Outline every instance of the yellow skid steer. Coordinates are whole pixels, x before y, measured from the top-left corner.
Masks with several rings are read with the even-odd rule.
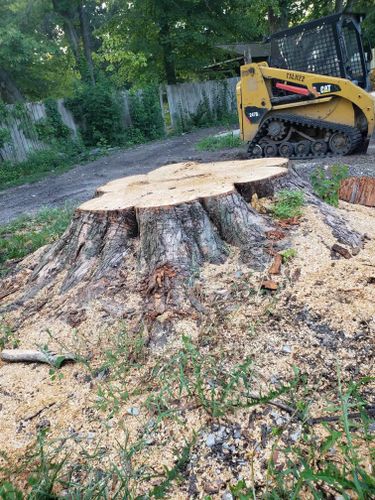
[[[241,66],[241,78],[237,86],[237,100],[241,134],[241,138],[249,143],[248,153],[251,158],[280,156],[299,159],[366,152],[375,124],[375,97],[370,93],[369,64],[371,51],[365,51],[362,42],[360,24],[361,16],[353,14],[336,14],[273,34],[270,38],[271,53],[268,61]]]

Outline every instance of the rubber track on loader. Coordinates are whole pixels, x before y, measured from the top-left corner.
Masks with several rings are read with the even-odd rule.
[[[352,127],[347,125],[335,124],[321,120],[315,120],[291,114],[276,113],[263,121],[255,137],[249,144],[248,153],[250,158],[254,158],[258,156],[252,155],[252,151],[255,145],[257,145],[261,139],[266,138],[268,125],[271,121],[278,120],[285,122],[289,126],[301,126],[306,129],[311,128],[317,128],[323,131],[327,131],[332,133],[337,132],[342,132],[347,134],[351,141],[351,149],[345,154],[350,154],[356,150],[358,146],[362,143],[363,139],[361,132],[356,127]],[[303,159],[320,158],[330,156],[334,156],[333,153],[328,151],[328,153],[316,155],[312,152],[304,156],[300,156],[295,154],[290,156],[291,159]],[[280,143],[283,141],[278,141],[276,142]]]

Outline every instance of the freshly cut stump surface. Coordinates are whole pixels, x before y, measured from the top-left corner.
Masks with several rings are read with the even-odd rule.
[[[32,317],[68,317],[76,324],[84,314],[85,304],[98,297],[115,295],[117,290],[123,290],[129,274],[135,274],[144,303],[140,326],[146,329],[151,345],[163,345],[174,331],[173,326],[178,318],[200,319],[203,312],[194,290],[194,279],[203,263],[220,264],[224,262],[232,246],[239,249],[240,259],[257,270],[267,270],[276,252],[278,244],[267,238],[275,229],[274,221],[268,216],[259,214],[250,204],[255,193],[259,197],[271,197],[280,189],[299,189],[305,191],[305,201],[317,208],[339,242],[357,250],[362,244],[362,236],[348,226],[337,210],[324,204],[312,194],[309,184],[300,178],[297,171],[288,167],[288,160],[281,158],[269,158],[240,161],[229,161],[201,164],[189,162],[166,165],[148,174],[117,179],[97,189],[96,197],[77,208],[70,226],[58,241],[40,252],[35,262],[26,272],[23,266],[1,287],[0,297],[9,301],[0,313],[23,307],[18,320],[20,324]]]

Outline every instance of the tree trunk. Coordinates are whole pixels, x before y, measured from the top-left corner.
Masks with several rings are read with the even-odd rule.
[[[81,28],[83,43],[86,65],[88,73],[89,78],[92,84],[95,84],[94,68],[92,56],[91,32],[87,13],[82,1],[81,0],[78,8]]]
[[[3,101],[11,104],[19,102],[24,102],[25,100],[22,94],[13,79],[7,71],[1,68],[0,69],[0,96]]]
[[[163,52],[163,57],[164,67],[167,84],[171,85],[177,83],[176,73],[175,66],[175,60],[173,52],[173,47],[170,40],[170,28],[167,20],[163,19],[160,23],[160,44],[162,48]]]
[[[269,28],[271,34],[281,30],[287,29],[289,24],[289,19],[288,0],[279,0],[279,6],[278,11],[273,7],[269,7],[268,12]]]
[[[274,195],[275,191],[287,188],[304,190],[306,202],[317,208],[339,242],[351,248],[355,254],[362,245],[362,235],[351,229],[335,209],[322,202],[312,194],[308,183],[301,178],[295,170],[286,168],[288,160],[276,158],[203,164],[189,163],[166,165],[146,175],[129,177],[110,182],[97,190],[97,196],[77,209],[71,224],[59,241],[37,255],[34,264],[26,270],[21,267],[14,276],[5,280],[0,288],[0,299],[7,303],[0,313],[22,308],[22,314],[17,315],[18,324],[40,314],[57,317],[67,316],[75,322],[86,302],[120,290],[138,288],[144,300],[140,322],[146,326],[151,345],[164,345],[174,332],[174,325],[178,318],[199,319],[202,315],[202,308],[194,290],[194,278],[204,263],[219,265],[226,260],[230,248],[239,248],[239,258],[255,269],[263,271],[268,268],[278,246],[268,238],[275,228],[273,219],[255,211],[249,203],[255,193],[260,197]]]

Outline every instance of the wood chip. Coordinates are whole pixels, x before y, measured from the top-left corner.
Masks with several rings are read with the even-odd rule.
[[[335,243],[332,247],[331,250],[336,253],[342,256],[347,259],[349,259],[353,256],[352,255],[349,250],[344,247],[340,245]]]
[[[278,289],[278,283],[272,280],[264,280],[261,285],[261,288],[269,290],[274,291]]]
[[[277,275],[281,273],[280,272],[282,261],[282,256],[279,254],[275,254],[273,262],[269,269],[269,274]]]

